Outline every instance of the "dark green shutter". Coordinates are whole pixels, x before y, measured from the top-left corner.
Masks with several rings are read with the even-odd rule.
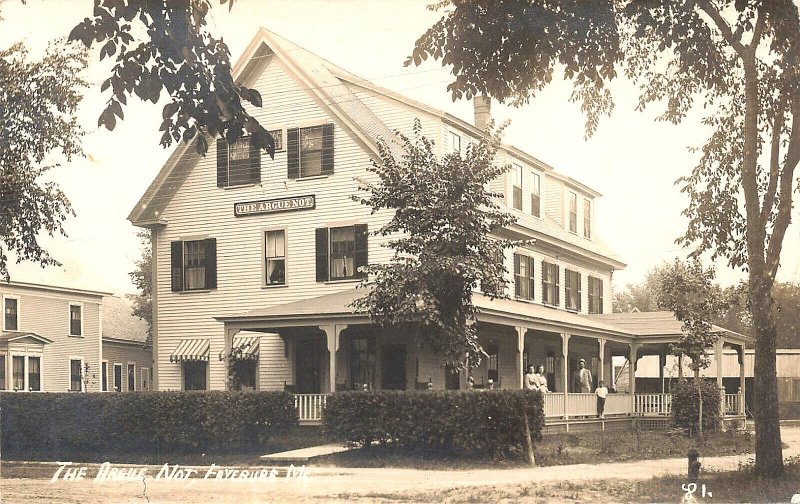
[[[596,282],[598,285],[598,292],[596,304],[598,309],[597,313],[604,313],[603,310],[603,281],[597,278]]]
[[[183,245],[181,241],[173,241],[171,244],[171,291],[182,291],[184,282],[183,275]]]
[[[217,139],[217,187],[226,187],[229,185],[228,172],[228,145],[225,139]]]
[[[217,268],[216,239],[212,238],[203,241],[205,251],[206,271],[206,289],[216,289],[217,285]]]
[[[577,302],[577,311],[581,311],[582,305],[582,301],[581,274],[577,272],[575,273],[577,285],[576,287],[577,296],[576,294]]]
[[[331,122],[322,126],[322,165],[321,170],[323,174],[332,174],[334,171],[334,126]]]
[[[261,159],[260,154],[261,150],[255,141],[252,135],[248,137],[249,147],[250,177],[250,181],[257,184],[261,182]]]
[[[529,287],[530,299],[533,300],[535,299],[535,279],[534,270],[535,261],[532,257],[528,257],[528,269],[529,279],[528,277]]]
[[[542,260],[542,302],[547,303],[551,302],[551,301],[548,295],[547,289],[548,275],[549,277],[548,263]]]
[[[514,257],[514,270],[515,296],[519,297],[521,292],[520,277],[520,257],[518,254],[514,254],[513,259]]]
[[[287,156],[287,175],[289,179],[295,179],[300,177],[300,153],[299,130],[298,128],[287,129],[287,140],[286,144]]]
[[[316,281],[320,282],[329,281],[329,270],[328,263],[329,259],[328,238],[328,228],[317,228],[316,231],[315,241],[316,245]]]
[[[366,272],[359,271],[359,268],[368,266],[368,229],[366,224],[354,225],[355,237],[355,255],[354,259],[355,265],[355,269],[354,276],[359,277],[365,277],[367,276]]]
[[[560,303],[560,272],[559,268],[557,264],[551,264],[551,276],[554,280],[553,281],[554,289],[553,287],[554,297],[554,305],[559,307]]]

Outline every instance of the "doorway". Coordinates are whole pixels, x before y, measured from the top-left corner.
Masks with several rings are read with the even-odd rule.
[[[406,369],[406,346],[402,344],[383,345],[381,368],[381,381],[382,389],[389,390],[404,390],[407,388]]]
[[[295,345],[295,372],[297,393],[310,394],[317,394],[321,393],[321,357],[322,349],[319,341],[315,340],[298,340]]]

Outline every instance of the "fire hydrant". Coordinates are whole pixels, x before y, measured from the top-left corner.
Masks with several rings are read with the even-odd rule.
[[[699,456],[699,452],[695,449],[691,449],[687,454],[688,462],[687,477],[689,482],[696,483],[699,477],[700,470],[701,464],[698,460]]]

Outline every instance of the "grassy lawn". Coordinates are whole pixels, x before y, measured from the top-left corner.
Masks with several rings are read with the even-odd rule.
[[[669,476],[638,482],[605,480],[585,482],[564,482],[548,484],[538,484],[534,482],[528,484],[464,488],[399,495],[385,494],[364,496],[370,498],[404,502],[506,502],[536,503],[559,502],[680,502],[687,492],[682,487],[686,482],[685,478]],[[800,494],[800,458],[787,460],[785,476],[777,480],[764,480],[753,475],[751,464],[736,471],[702,474],[693,497],[699,502],[752,502],[756,503],[789,502],[794,494]],[[701,496],[701,484],[706,485],[706,497]]]
[[[542,441],[535,444],[535,454],[537,465],[546,466],[588,463],[619,462],[648,459],[685,457],[688,450],[695,447],[703,457],[710,456],[734,455],[753,452],[754,437],[749,433],[723,432],[706,435],[705,441],[688,437],[678,431],[645,431],[638,435],[634,432],[586,433],[545,436]],[[390,445],[378,445],[313,459],[313,465],[332,465],[342,467],[396,467],[430,469],[458,469],[522,467],[526,464],[522,452],[513,453],[503,460],[486,460],[440,452],[413,451]]]
[[[68,453],[3,453],[3,458],[11,460],[44,461],[65,461],[95,463],[109,462],[123,464],[162,465],[166,463],[186,465],[208,465],[212,463],[219,465],[257,465],[261,463],[259,457],[266,454],[308,447],[327,443],[319,426],[299,426],[277,434],[270,438],[263,447],[253,446],[250,450],[231,453],[215,453],[211,452],[182,454],[174,453],[123,453],[115,452],[111,453],[89,452],[84,453],[72,451]],[[3,475],[6,475],[7,465],[4,461],[3,470]]]

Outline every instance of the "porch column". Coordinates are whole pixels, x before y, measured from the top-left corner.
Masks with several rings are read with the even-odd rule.
[[[516,327],[517,335],[517,352],[516,357],[517,381],[519,389],[525,389],[524,382],[523,357],[525,338],[528,329],[525,327]]]
[[[329,392],[333,393],[336,389],[336,355],[339,348],[341,332],[347,328],[347,325],[334,324],[319,326],[319,329],[326,333],[327,348],[329,355]]]
[[[636,414],[635,403],[635,373],[638,361],[637,355],[641,344],[631,342],[629,346],[630,353],[629,358],[629,386],[631,397],[631,413]]]
[[[666,364],[666,359],[667,355],[664,353],[659,353],[658,358],[659,356],[659,376],[661,384],[661,394],[665,393],[664,372],[664,368]]]
[[[232,352],[233,340],[235,335],[239,333],[242,329],[226,328],[225,331],[225,338],[224,347],[220,355],[220,359],[224,361],[225,377],[225,390],[230,390],[232,385],[230,382],[231,371],[230,353]]]
[[[725,395],[723,384],[723,366],[722,362],[723,356],[723,342],[722,338],[718,338],[714,345],[714,357],[716,362],[717,380],[717,389],[720,395],[720,415],[724,417],[725,411]]]
[[[739,396],[738,415],[745,415],[745,396],[746,392],[745,383],[746,372],[745,363],[745,352],[744,345],[740,345],[737,349],[737,359],[739,363]]]
[[[563,411],[563,418],[568,418],[568,395],[569,385],[568,362],[568,350],[569,340],[571,335],[567,333],[562,333],[562,368],[564,392]]]
[[[605,381],[604,374],[604,364],[605,346],[606,342],[605,338],[599,338],[599,360],[598,383],[599,387],[599,381]],[[606,384],[607,387],[611,385]]]
[[[679,379],[683,379],[684,375],[683,374],[683,353],[678,354],[678,375]]]

